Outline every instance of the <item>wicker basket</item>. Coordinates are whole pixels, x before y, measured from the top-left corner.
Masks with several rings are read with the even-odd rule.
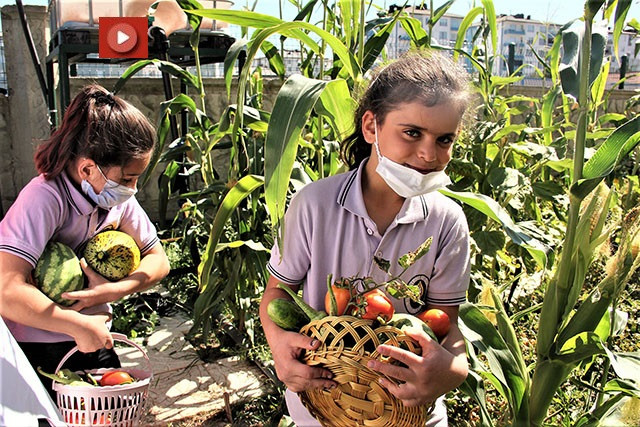
[[[299,333],[318,339],[322,343],[317,350],[306,352],[303,359],[308,366],[321,366],[331,371],[338,386],[330,390],[318,389],[309,390],[299,393],[302,402],[312,415],[324,426],[368,426],[372,427],[383,426],[423,426],[433,408],[425,405],[418,407],[405,407],[402,402],[380,385],[378,381],[382,374],[367,368],[367,362],[374,359],[383,360],[382,356],[375,350],[379,344],[398,346],[419,355],[421,348],[409,337],[393,326],[381,325],[374,321],[348,316],[328,316],[322,319],[313,321],[303,327]],[[398,382],[393,379],[386,377],[389,381]]]
[[[148,369],[126,369],[137,381],[127,384],[102,387],[66,385],[53,381],[53,388],[57,393],[57,404],[60,412],[69,427],[92,426],[129,427],[138,425],[148,393],[150,382],[152,378],[151,365],[146,352],[137,344],[121,334],[112,333],[114,340],[124,342],[134,347],[142,353]],[[98,378],[107,372],[121,369],[109,368],[101,368],[87,371]],[[55,372],[60,370],[68,358],[78,350],[77,345],[65,355],[58,365]]]

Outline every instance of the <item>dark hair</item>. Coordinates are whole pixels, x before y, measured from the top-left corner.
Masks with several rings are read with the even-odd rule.
[[[155,147],[155,130],[145,116],[136,108],[122,99],[112,94],[100,85],[92,84],[82,88],[69,105],[59,126],[46,141],[39,145],[34,156],[34,160],[37,171],[49,179],[55,178],[74,160],[79,157],[88,157],[102,167],[123,166],[133,159],[142,157]]]
[[[380,67],[361,97],[354,119],[355,131],[341,142],[341,159],[353,170],[371,153],[371,146],[364,138],[361,127],[362,117],[366,111],[371,111],[375,116],[379,126],[383,123],[388,112],[401,103],[420,102],[429,107],[445,102],[457,103],[462,113],[467,109],[472,97],[469,82],[468,74],[463,67],[456,63],[446,55],[435,51],[422,49],[409,51],[395,61]]]

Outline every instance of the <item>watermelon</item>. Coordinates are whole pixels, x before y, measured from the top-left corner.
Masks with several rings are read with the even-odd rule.
[[[35,282],[42,292],[46,295],[53,301],[64,306],[70,306],[77,301],[65,299],[60,296],[63,293],[82,289],[84,286],[84,279],[79,260],[73,250],[65,244],[58,242],[49,242],[45,248],[36,265],[34,272],[34,276]]]
[[[122,279],[132,273],[140,265],[140,251],[134,239],[126,233],[115,230],[107,230],[99,233],[92,238],[85,247],[83,255],[88,265],[99,274],[111,281],[117,281]]]

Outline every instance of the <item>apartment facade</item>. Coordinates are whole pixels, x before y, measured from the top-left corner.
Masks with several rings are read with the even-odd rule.
[[[561,25],[535,20],[523,14],[501,15],[497,17],[497,57],[493,63],[492,74],[505,76],[510,74],[510,64],[524,79],[517,84],[538,86],[544,84],[539,74],[544,67],[537,58],[536,54],[544,60],[551,48]],[[464,17],[453,14],[444,14],[433,27],[431,34],[433,41],[442,46],[453,47],[458,36],[460,25]],[[635,56],[636,44],[640,43],[636,33],[624,31],[620,36],[618,48],[619,58],[627,57],[627,75],[640,72],[640,56]],[[395,58],[410,49],[410,38],[398,22],[394,28],[387,43],[387,53],[390,58]],[[606,54],[611,56],[609,84],[612,85],[619,80],[621,61],[617,59],[613,53],[613,38],[610,32],[606,49]],[[420,21],[423,28],[427,29],[431,11],[413,7],[406,7],[405,12],[410,16]],[[472,39],[478,28],[477,24],[471,26],[466,33],[463,48],[470,53]],[[469,60],[461,59],[469,71],[473,71]],[[640,78],[632,78],[628,83],[638,85]],[[513,64],[509,63],[510,50],[512,50]],[[388,12],[395,13],[398,7],[393,6]]]
[[[453,47],[461,24],[465,16],[447,13],[441,17],[432,29],[431,35],[433,40],[442,46]],[[396,58],[403,53],[409,50],[410,46],[410,39],[406,32],[398,22],[393,29],[386,45],[387,53],[390,58]],[[410,16],[420,21],[423,28],[427,31],[430,17],[430,11],[414,7],[406,7],[405,12]],[[397,9],[391,8],[389,12],[394,13]]]

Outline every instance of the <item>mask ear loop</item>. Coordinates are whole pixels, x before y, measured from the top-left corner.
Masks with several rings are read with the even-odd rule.
[[[378,140],[377,129],[377,122],[375,116],[374,117],[374,131],[375,139],[374,146],[376,150],[377,155],[379,160],[381,160],[383,157],[380,152]]]

